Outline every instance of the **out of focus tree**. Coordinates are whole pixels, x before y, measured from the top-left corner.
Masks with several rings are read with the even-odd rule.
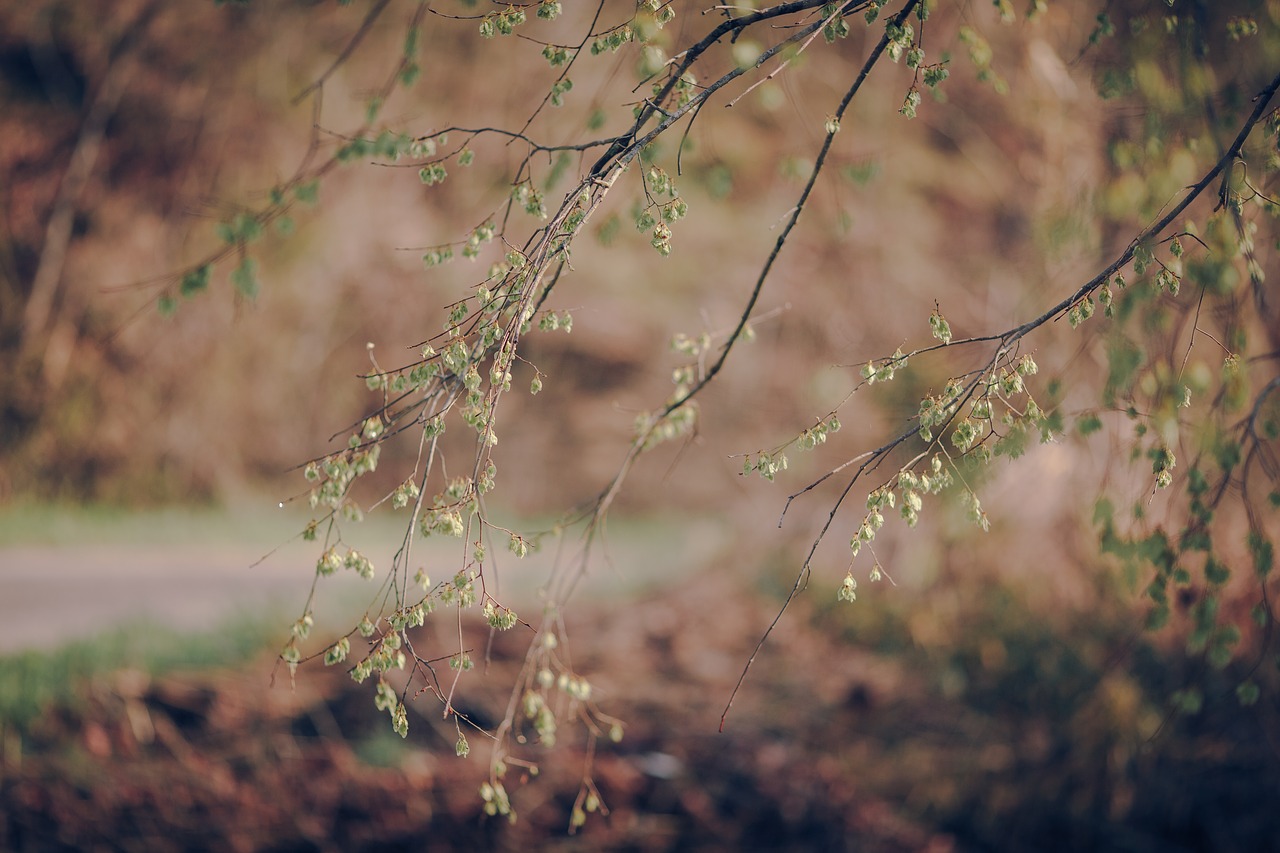
[[[561,724],[580,720],[591,736],[621,736],[565,653],[562,615],[610,509],[647,452],[694,435],[702,409],[759,329],[764,299],[805,228],[840,214],[819,200],[823,186],[869,177],[850,142],[885,133],[898,140],[960,90],[988,137],[1003,132],[984,118],[998,107],[1030,125],[1059,123],[1062,100],[1087,68],[1108,112],[1104,186],[1085,211],[1047,210],[1035,229],[1079,231],[1088,263],[1046,264],[1029,297],[961,279],[858,292],[867,329],[902,318],[913,336],[895,351],[846,353],[858,366],[823,408],[791,413],[788,433],[759,435],[755,449],[734,448],[742,474],[786,480],[800,454],[816,457],[825,473],[798,481],[784,505],[819,501],[822,523],[798,567],[788,604],[807,584],[828,536],[848,542],[842,573],[815,581],[843,601],[895,570],[875,555],[882,528],[894,516],[911,529],[936,501],[957,500],[980,529],[991,523],[980,496],[987,468],[1043,442],[1070,442],[1075,453],[1110,435],[1140,464],[1100,485],[1093,524],[1101,550],[1116,557],[1149,597],[1149,628],[1180,632],[1190,651],[1219,669],[1241,655],[1272,656],[1270,592],[1280,433],[1280,311],[1270,270],[1277,246],[1280,22],[1273,4],[1146,1],[1098,6],[998,0],[989,7],[916,0],[698,6],[678,0],[563,8],[558,0],[506,5],[375,1],[360,9],[332,63],[296,94],[315,108],[312,134],[301,162],[261,198],[219,217],[209,251],[153,288],[162,315],[192,311],[224,280],[239,300],[270,286],[257,260],[267,235],[304,230],[307,207],[343,205],[325,186],[340,170],[397,171],[447,200],[450,220],[416,252],[456,293],[406,297],[401,310],[429,319],[409,359],[371,357],[362,380],[377,399],[338,448],[307,463],[317,581],[345,569],[384,583],[380,604],[344,636],[312,652],[310,601],[281,657],[291,667],[314,655],[376,685],[377,701],[403,735],[414,695],[431,693],[457,727],[459,754],[468,752],[468,722],[454,706],[473,653],[415,630],[429,620],[475,613],[495,630],[529,631],[530,649],[507,715],[493,734],[492,777],[481,792],[493,813],[510,812],[503,780],[527,735],[551,745]],[[541,368],[530,341],[576,328],[564,294],[579,264],[636,235],[655,253],[638,280],[665,299],[656,283],[691,255],[757,259],[754,274],[717,285],[737,305],[723,329],[696,319],[670,342],[679,357],[669,395],[635,418],[634,432],[597,495],[548,532],[509,529],[488,510],[503,486],[495,449],[537,412],[508,400],[559,381]],[[690,204],[693,187],[711,202],[734,181],[779,164],[797,180],[765,243],[714,246],[681,237],[697,218],[730,215]],[[750,126],[735,117],[740,101],[782,86],[825,105],[821,119],[787,137],[785,150],[734,161],[700,157],[699,141],[729,127],[719,146],[751,145]],[[584,558],[557,566],[540,616],[527,622],[500,600],[490,574],[495,549],[519,556],[579,523]],[[330,128],[321,96],[395,13],[399,45],[351,126]],[[390,567],[378,567],[343,539],[343,528],[381,504],[406,514],[406,536]],[[414,561],[414,540],[456,536],[463,552],[443,581]],[[1007,72],[999,47],[1016,44],[1048,81],[1033,94]],[[20,344],[41,339],[47,299],[39,280],[18,294],[28,316]],[[393,445],[408,445],[385,491],[364,493],[360,484]],[[450,116],[404,115],[406,91],[471,106]],[[910,254],[938,234],[901,234],[885,267],[910,266]],[[901,192],[879,183],[875,216],[892,217]],[[1047,27],[1075,34],[1066,61],[1043,39]],[[431,48],[443,34],[463,45],[442,70]],[[588,779],[572,817],[576,826],[599,802]],[[836,309],[835,296],[791,307],[818,318]],[[1238,701],[1256,702],[1266,680],[1241,680]],[[1194,683],[1175,698],[1189,712],[1205,700]],[[1002,191],[1032,192],[1036,181],[1002,176]],[[1047,363],[1069,333],[1079,354]],[[253,4],[229,4],[226,15],[251,15]],[[863,407],[871,396],[885,415],[873,419]],[[995,302],[985,315],[968,302]],[[1027,482],[1030,494],[1055,484]]]

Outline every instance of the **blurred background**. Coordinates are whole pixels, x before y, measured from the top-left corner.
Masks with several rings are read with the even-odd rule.
[[[1186,654],[1181,631],[1144,632],[1139,579],[1099,556],[1092,507],[1103,488],[1127,504],[1150,491],[1149,464],[1128,468],[1126,436],[1111,432],[1038,446],[975,482],[992,525],[982,534],[950,496],[928,504],[915,530],[890,520],[875,546],[886,580],[861,580],[856,603],[836,605],[863,494],[819,551],[808,586],[772,633],[719,735],[720,715],[755,644],[776,613],[843,483],[815,488],[778,520],[787,497],[848,457],[884,442],[949,378],[979,365],[973,353],[947,353],[842,406],[843,430],[772,483],[742,475],[742,456],[780,445],[843,401],[865,362],[927,341],[929,312],[940,307],[958,338],[1001,331],[1040,313],[1099,271],[1202,165],[1152,158],[1145,183],[1130,181],[1131,148],[1180,84],[1153,58],[1120,98],[1101,99],[1118,51],[1152,49],[1138,37],[1088,48],[1098,8],[1056,3],[1036,21],[1003,25],[991,4],[938,4],[925,43],[931,62],[950,55],[952,77],[911,122],[896,114],[912,75],[898,64],[877,68],[844,122],[827,169],[763,293],[755,333],[701,398],[696,433],[643,456],[615,505],[607,538],[567,616],[575,663],[627,736],[607,747],[567,733],[553,750],[528,747],[542,774],[512,789],[518,823],[483,818],[477,788],[488,776],[486,746],[456,759],[453,729],[422,696],[403,742],[347,674],[304,665],[293,680],[272,661],[306,599],[319,550],[297,538],[308,519],[300,464],[333,448],[378,400],[362,382],[371,350],[384,366],[408,362],[493,259],[423,270],[425,250],[463,237],[503,203],[520,150],[488,141],[441,186],[425,187],[410,166],[352,163],[324,177],[318,199],[253,246],[262,290],[245,299],[216,268],[209,290],[162,314],[156,302],[178,272],[217,248],[216,223],[261,204],[296,171],[313,139],[330,149],[363,123],[369,98],[398,61],[414,3],[392,3],[324,85],[322,103],[296,96],[331,67],[374,4],[87,2],[0,4],[0,785],[0,847],[17,850],[669,849],[994,850],[1011,849],[1254,850],[1274,847],[1273,795],[1280,778],[1275,692],[1246,708],[1233,695],[1251,660],[1219,671]],[[633,225],[639,182],[614,190],[548,307],[574,313],[572,333],[531,333],[521,346],[546,379],[543,393],[505,398],[496,507],[505,516],[535,527],[599,493],[623,461],[635,418],[671,393],[671,336],[730,331],[821,146],[825,123],[881,30],[854,21],[847,40],[813,46],[773,79],[706,108],[686,139],[675,180],[690,209],[662,259]],[[450,125],[519,128],[554,79],[534,40],[481,41],[474,21],[428,16],[421,35],[422,79],[385,102],[376,125],[420,136]],[[625,130],[637,56],[625,50],[582,67],[563,107],[542,111],[528,135],[554,145]],[[1055,326],[1034,337],[1037,394],[1059,379],[1064,411],[1095,406],[1108,367],[1102,328]],[[500,722],[529,638],[486,632],[467,626],[489,663],[466,683],[465,711],[484,726]],[[1263,30],[1245,57],[1219,52],[1242,93],[1271,77],[1279,43],[1273,5],[1241,3],[1200,15],[1257,14]],[[322,587],[316,643],[343,633],[369,601],[358,580]],[[512,606],[532,612],[556,553],[498,565]],[[384,567],[400,542],[403,521],[383,510],[346,535]],[[390,444],[362,499],[371,503],[406,477],[418,446]],[[546,157],[533,166],[554,206],[592,159]],[[610,813],[566,833],[584,778],[592,779]],[[964,25],[983,35],[995,56],[985,76],[957,32]],[[1169,697],[1194,682],[1208,699],[1198,714],[1175,715]],[[676,45],[709,26],[692,6],[667,26]],[[1109,4],[1118,21],[1140,18],[1150,3]],[[559,27],[584,27],[594,9],[567,8]],[[676,176],[674,138],[651,153]],[[514,217],[510,240],[537,226]]]

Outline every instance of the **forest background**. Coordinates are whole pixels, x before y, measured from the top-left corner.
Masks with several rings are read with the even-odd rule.
[[[785,498],[825,471],[825,461],[795,452],[775,483],[743,475],[742,458],[784,441],[848,393],[864,363],[926,338],[935,308],[961,336],[1006,328],[1058,301],[1054,283],[1087,281],[1196,174],[1195,163],[1133,147],[1151,116],[1199,111],[1140,35],[1100,36],[1099,8],[1061,3],[1002,24],[1002,4],[935,4],[952,75],[911,121],[898,113],[910,75],[899,65],[873,73],[759,305],[754,335],[700,398],[697,430],[642,457],[613,506],[611,535],[590,569],[597,582],[568,612],[576,660],[626,734],[618,745],[569,734],[541,761],[545,774],[513,789],[518,822],[483,820],[484,758],[457,759],[453,729],[420,710],[405,744],[344,674],[303,666],[293,691],[269,678],[292,615],[233,625],[213,634],[223,669],[191,669],[207,641],[158,629],[119,635],[119,654],[25,652],[8,660],[1,837],[15,849],[53,849],[113,836],[153,845],[216,836],[247,849],[347,849],[447,830],[455,843],[665,847],[816,844],[854,849],[1250,848],[1273,837],[1266,806],[1280,768],[1270,633],[1220,668],[1187,644],[1198,587],[1190,582],[1168,630],[1147,632],[1143,574],[1099,552],[1098,495],[1168,510],[1123,426],[1082,437],[1077,429],[989,470],[980,489],[991,530],[977,531],[958,501],[931,506],[914,528],[889,525],[876,546],[886,579],[837,604],[848,556],[842,542],[820,552],[807,590],[777,624],[722,736],[714,731],[743,666],[781,603],[829,506],[802,500],[778,529]],[[168,305],[179,272],[219,245],[217,226],[258,205],[305,157],[319,123],[324,146],[362,124],[418,4],[392,4],[325,82],[322,112],[298,94],[327,73],[373,4],[32,3],[0,10],[0,207],[0,495],[7,553],[88,544],[97,509],[146,551],[160,547],[175,562],[242,537],[264,553],[306,521],[300,468],[370,410],[369,354],[390,363],[439,329],[445,307],[484,274],[464,260],[423,273],[423,255],[511,188],[485,166],[515,155],[493,143],[436,187],[410,169],[353,163],[333,171],[256,245],[253,288],[217,269],[208,290]],[[664,400],[684,359],[667,342],[727,331],[808,174],[838,96],[880,32],[851,17],[851,32],[719,109],[683,145],[679,183],[690,210],[661,258],[621,200],[599,214],[554,302],[574,317],[572,331],[531,332],[522,353],[545,379],[539,395],[511,394],[498,456],[500,514],[541,523],[600,492],[621,463],[638,415]],[[482,41],[469,21],[439,21],[421,29],[422,79],[380,103],[379,122],[422,135],[444,124],[519,124],[549,86],[539,48]],[[1108,341],[1099,316],[1077,330],[1057,322],[1031,345],[1045,385],[1061,379],[1064,412],[1091,411],[1109,375]],[[1134,3],[1111,11],[1119,22],[1207,14],[1222,30],[1212,66],[1276,67],[1280,31],[1273,3],[1216,9]],[[948,378],[946,363],[896,378],[880,396],[851,403],[829,447],[852,455],[902,422]],[[581,77],[546,123],[586,128],[608,93],[632,87],[636,57],[623,51],[607,73]],[[523,650],[498,641],[467,713],[497,722]],[[388,445],[368,494],[396,489],[417,448]],[[310,582],[317,556],[296,542],[273,554],[269,572]],[[549,558],[503,567],[514,596],[532,602]],[[394,526],[371,519],[360,546],[387,564],[397,543]],[[539,178],[551,200],[582,164],[549,157]],[[613,811],[567,835],[585,792]],[[172,506],[201,510],[167,536],[154,530]],[[1249,18],[1259,30],[1231,41],[1226,23]],[[1125,51],[1133,74],[1119,81],[1105,70]],[[962,25],[979,34],[991,57],[955,35]],[[1261,698],[1239,702],[1244,682],[1260,684]],[[256,603],[254,580],[228,573]],[[1247,590],[1224,605],[1247,612]]]

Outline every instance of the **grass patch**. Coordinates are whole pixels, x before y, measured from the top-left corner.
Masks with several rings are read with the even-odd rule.
[[[103,634],[92,639],[73,642],[51,651],[28,651],[0,658],[0,727],[13,726],[22,733],[47,707],[72,702],[84,681],[125,668],[139,669],[155,676],[169,671],[225,667],[245,662],[280,640],[282,622],[277,616],[260,616],[235,618],[216,631],[192,635],[153,623],[139,622]]]

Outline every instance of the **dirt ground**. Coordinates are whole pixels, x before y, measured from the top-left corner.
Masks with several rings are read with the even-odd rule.
[[[1169,721],[1155,736],[1135,734],[1128,714],[1144,705],[1123,674],[1143,667],[1144,650],[1116,642],[1125,660],[1073,671],[1072,636],[1034,646],[1035,633],[1018,638],[1037,664],[1028,670],[1012,654],[997,666],[979,663],[964,643],[942,662],[917,653],[891,618],[859,623],[803,600],[774,633],[734,705],[724,734],[716,729],[735,680],[777,602],[775,590],[747,586],[728,572],[710,572],[617,610],[593,605],[571,622],[576,667],[591,676],[601,708],[625,722],[625,738],[590,751],[581,730],[565,727],[553,751],[529,745],[519,757],[538,764],[537,777],[508,773],[517,822],[484,817],[478,788],[488,775],[486,744],[473,734],[470,758],[454,757],[454,731],[428,693],[411,703],[410,735],[402,742],[373,704],[371,691],[335,669],[304,665],[294,683],[266,657],[232,672],[178,673],[152,678],[132,670],[101,676],[20,733],[7,730],[0,781],[0,847],[13,851],[128,850],[354,851],[379,849],[466,850],[1172,850],[1265,849],[1277,837],[1272,795],[1280,781],[1272,707],[1245,714],[1215,705],[1190,722]],[[487,670],[474,673],[463,710],[483,726],[499,721],[526,642],[512,633],[496,636]],[[594,814],[575,835],[567,827],[584,778],[594,779],[608,814]]]

